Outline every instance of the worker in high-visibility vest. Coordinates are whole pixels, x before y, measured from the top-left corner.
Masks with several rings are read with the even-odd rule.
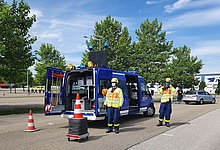
[[[162,126],[163,124],[164,116],[165,118],[165,126],[170,127],[170,119],[172,111],[172,104],[171,104],[173,100],[173,96],[176,92],[174,88],[171,84],[171,80],[170,78],[166,78],[166,83],[164,87],[163,85],[160,89],[158,93],[161,97],[161,102],[159,110],[159,124],[158,122],[157,126]]]
[[[124,100],[123,97],[123,93],[121,89],[117,86],[119,82],[117,78],[112,78],[111,82],[112,86],[112,87],[108,89],[106,96],[106,100],[105,100],[104,104],[107,108],[108,126],[108,131],[107,129],[106,133],[109,133],[113,131],[113,127],[116,134],[120,133],[119,132],[119,128],[120,124],[119,122],[120,114],[120,109],[122,106]]]

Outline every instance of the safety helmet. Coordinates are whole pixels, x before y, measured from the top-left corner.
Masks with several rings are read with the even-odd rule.
[[[118,83],[118,79],[116,78],[112,78],[111,82],[115,82]]]
[[[166,78],[166,82],[170,82],[172,80],[170,78]]]

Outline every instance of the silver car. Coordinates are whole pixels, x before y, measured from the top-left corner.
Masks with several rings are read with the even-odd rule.
[[[215,96],[214,96],[207,92],[203,90],[190,90],[192,91],[188,91],[183,95],[183,99],[182,100],[186,103],[184,104],[189,104],[191,102],[195,102],[199,104],[208,103],[212,103],[212,104],[216,103],[216,101]]]

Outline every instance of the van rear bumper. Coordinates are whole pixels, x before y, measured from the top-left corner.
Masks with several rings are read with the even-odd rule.
[[[105,116],[98,116],[98,118],[94,112],[90,112],[84,111],[82,113],[83,117],[87,118],[89,120],[104,120],[105,118]],[[66,111],[62,114],[61,115],[62,118],[67,118],[67,119],[75,117],[74,116],[74,111]]]

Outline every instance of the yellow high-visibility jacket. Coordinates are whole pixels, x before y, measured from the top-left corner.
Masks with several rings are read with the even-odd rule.
[[[104,105],[106,105],[108,107],[112,107],[117,108],[122,107],[124,99],[123,97],[123,93],[121,89],[117,87],[114,91],[115,92],[111,92],[112,90],[112,88],[109,88],[106,95],[106,99],[104,103]]]
[[[161,103],[170,102],[168,101],[173,101],[173,96],[176,92],[173,86],[171,85],[170,84],[169,88],[168,88],[164,90],[163,91],[164,87],[164,86],[161,87],[158,93],[159,96],[160,94],[161,98]]]

